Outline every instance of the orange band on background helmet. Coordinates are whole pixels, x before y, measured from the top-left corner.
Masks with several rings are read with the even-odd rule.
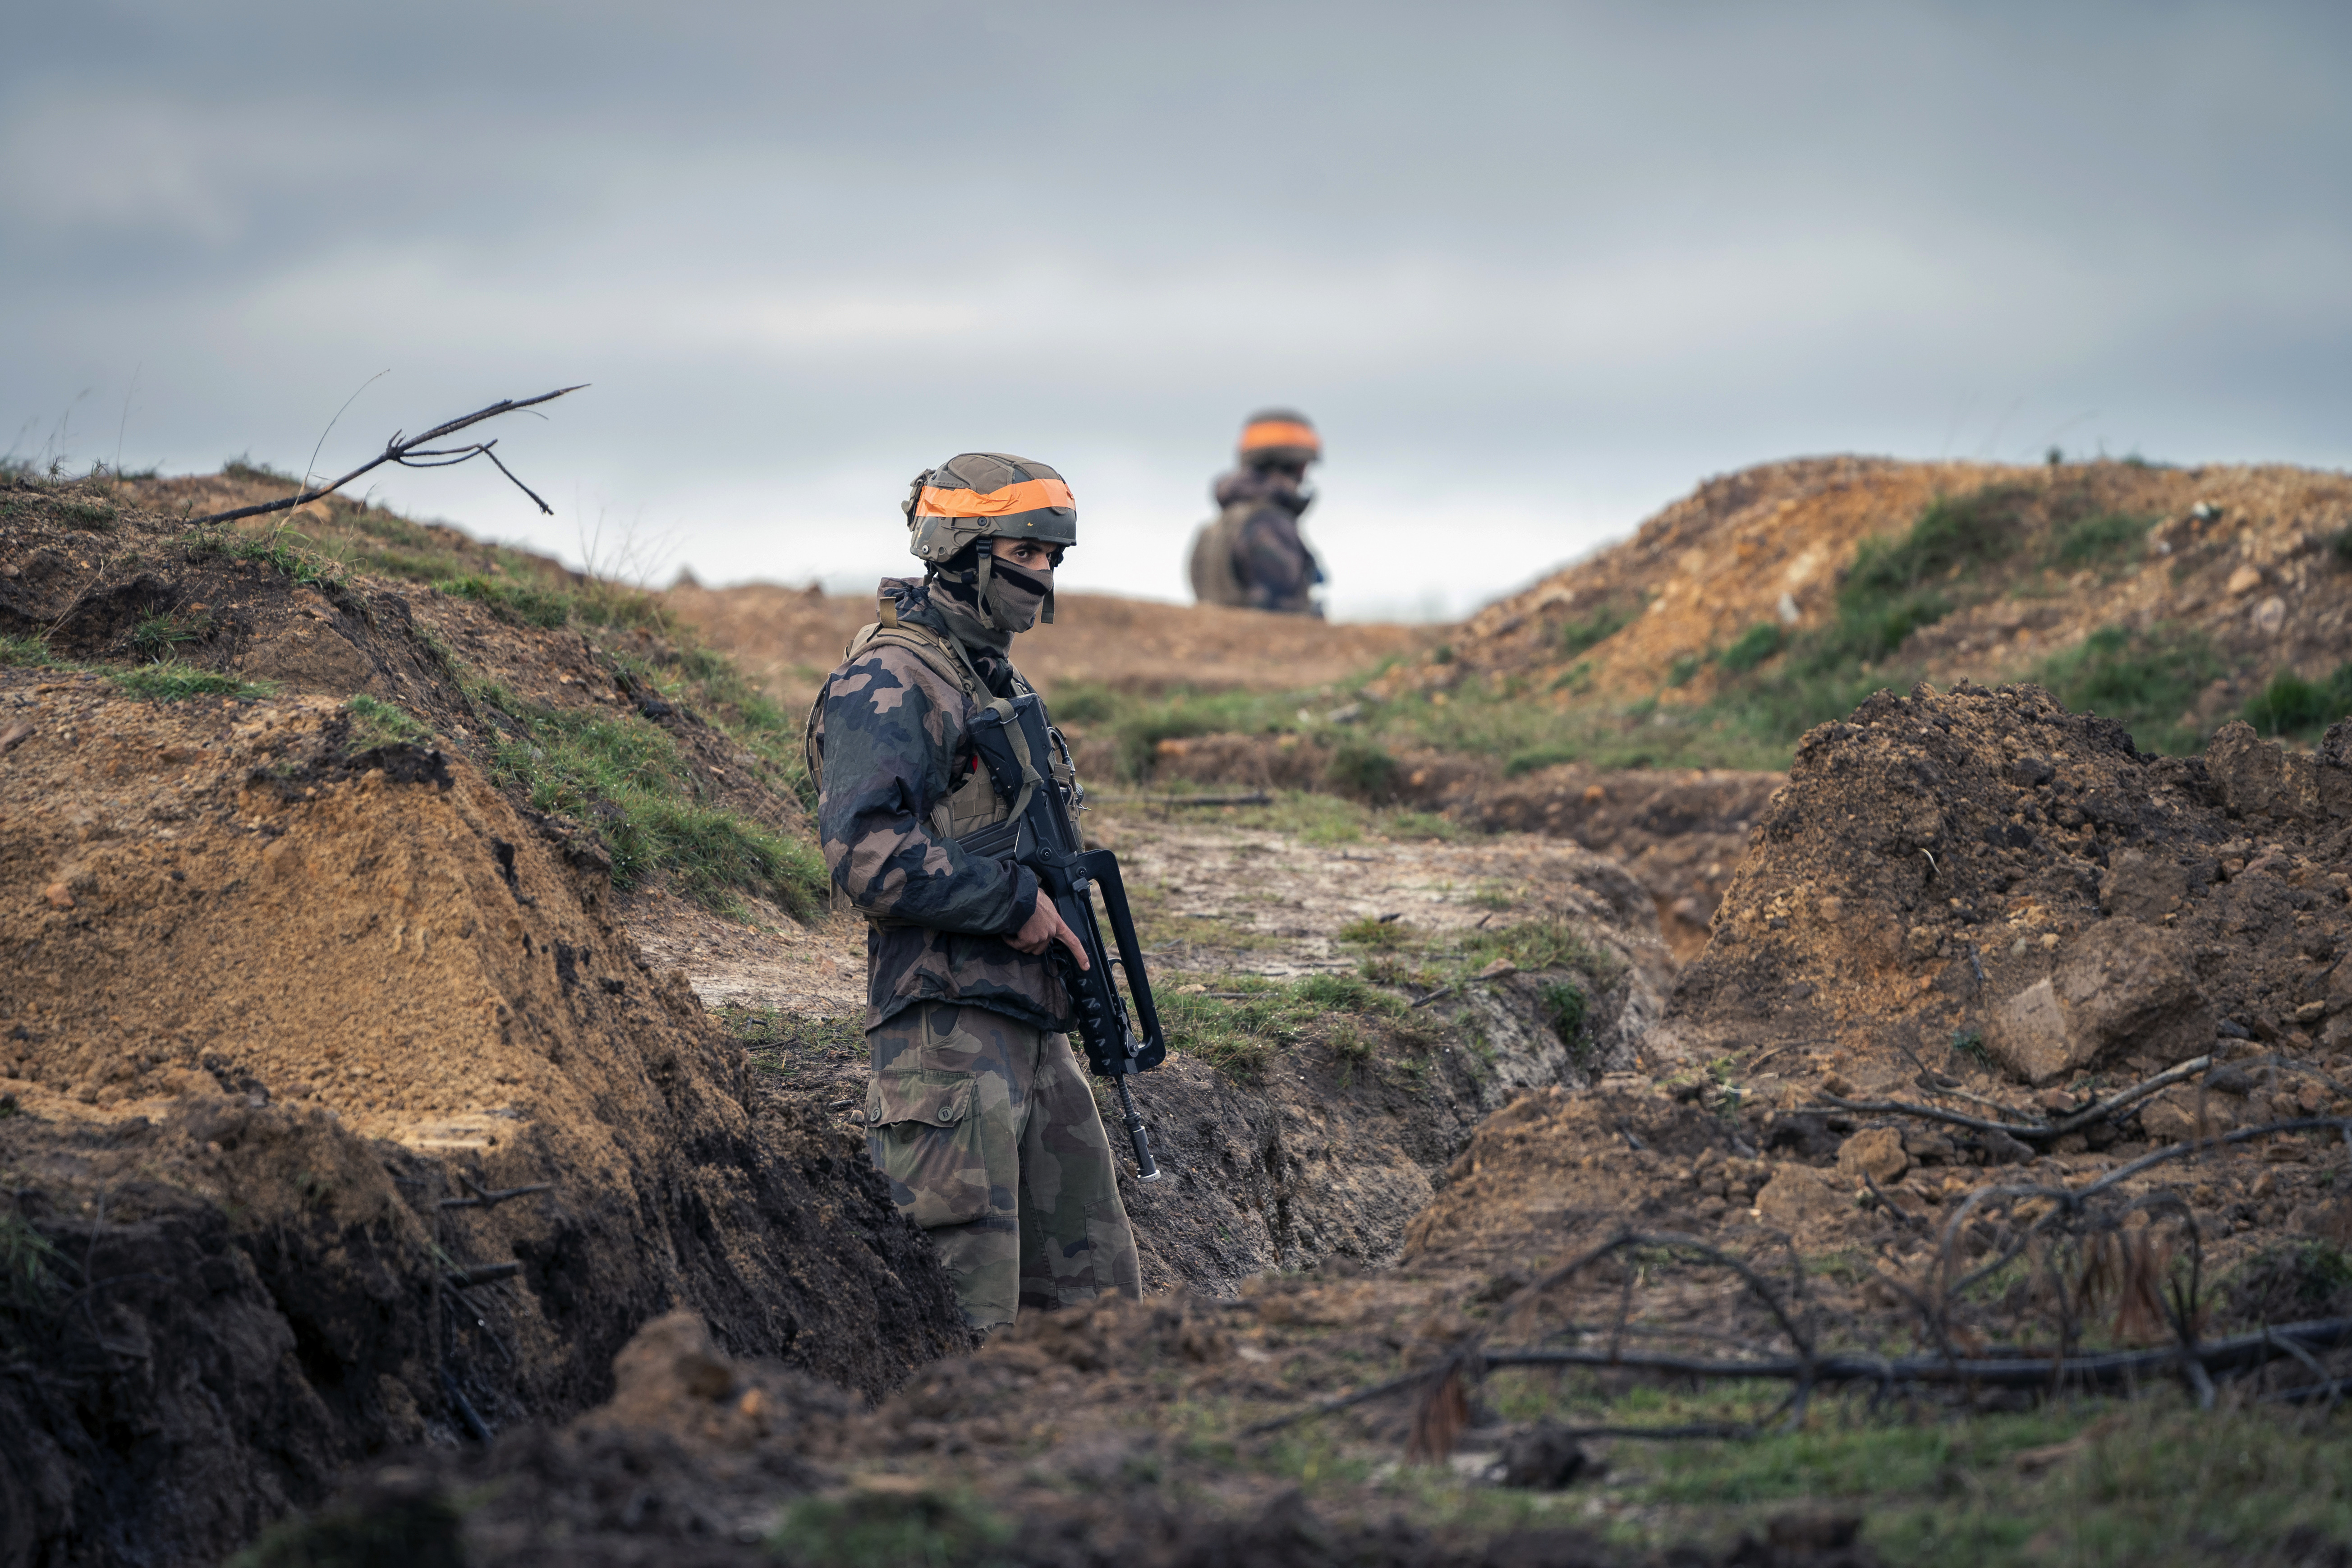
[[[1311,426],[1291,421],[1262,421],[1246,426],[1241,437],[1240,450],[1244,453],[1268,447],[1300,447],[1318,452],[1320,448],[1319,437]]]
[[[1075,501],[1066,483],[1057,478],[1018,481],[989,492],[924,486],[917,510],[919,515],[950,517],[1003,516],[1044,509],[1075,509]]]

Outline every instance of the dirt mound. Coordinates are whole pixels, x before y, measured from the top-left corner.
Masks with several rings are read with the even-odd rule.
[[[1703,703],[1737,675],[1717,658],[1761,627],[1754,658],[1769,658],[1781,639],[1829,627],[1840,619],[1840,588],[1867,542],[1897,539],[1940,497],[1995,500],[1972,524],[1992,558],[1977,561],[1974,545],[1926,561],[1917,586],[1944,591],[1972,578],[1983,592],[1948,594],[1945,605],[1894,633],[1903,660],[1937,681],[2008,679],[2102,627],[2164,627],[2209,638],[2230,687],[2198,721],[2208,730],[2282,665],[2320,677],[2352,654],[2334,542],[2352,521],[2352,478],[2282,467],[2182,468],[2107,462],[2024,468],[1834,457],[1765,465],[1711,480],[1643,524],[1633,538],[1477,613],[1435,655],[1392,676],[1383,689],[1446,688],[1469,678],[1517,680],[1561,706],[1654,698],[1666,705]]]
[[[1203,690],[1290,690],[1339,682],[1391,658],[1418,653],[1441,640],[1444,628],[1376,624],[1339,624],[1215,606],[1169,605],[1093,594],[1057,595],[1056,621],[1024,636],[1020,649],[1021,668],[1046,692],[1078,682],[1122,692],[1150,694],[1178,688]],[[855,631],[876,617],[871,595],[828,596],[820,590],[755,584],[718,590],[684,583],[662,595],[674,613],[734,659],[787,707],[803,710]]]
[[[2047,1045],[2064,1058],[2011,1064],[2038,1083],[2166,1067],[2209,1047],[2221,1028],[2305,1056],[2340,1051],[2351,1039],[2340,957],[2352,932],[2344,858],[2352,827],[2352,786],[2340,725],[2313,757],[2258,741],[2244,724],[2226,728],[2200,758],[2141,754],[2115,722],[2064,711],[2035,687],[1880,696],[1805,739],[1789,784],[1754,829],[1754,846],[1717,915],[1714,943],[1682,976],[1663,1053],[1711,1055],[1737,1044],[1808,1038],[1836,1053],[1853,1082],[1866,1086],[1919,1071],[1886,1042],[1897,1037],[1939,1058],[1958,1033],[2016,1053]],[[2014,1004],[2049,981],[2068,1003],[2054,1040],[2029,1036]],[[2106,1012],[2078,1006],[2095,993],[2111,994]]]

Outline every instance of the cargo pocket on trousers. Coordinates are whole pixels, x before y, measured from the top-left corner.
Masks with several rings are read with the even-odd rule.
[[[913,1226],[928,1228],[967,1223],[986,1216],[990,1208],[991,1184],[973,1075],[919,1070],[877,1073],[868,1087],[867,1113],[872,1162],[890,1179],[894,1202]]]

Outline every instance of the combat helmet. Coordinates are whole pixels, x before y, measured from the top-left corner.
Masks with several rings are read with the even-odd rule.
[[[1076,513],[1071,491],[1056,470],[1042,463],[1003,453],[961,453],[916,476],[901,506],[910,531],[910,552],[925,563],[931,574],[952,577],[971,587],[984,622],[992,625],[991,585],[993,558],[991,549],[975,547],[994,537],[1029,539],[1064,549],[1075,547]],[[1040,617],[1047,624],[1054,620],[1054,599],[1049,591]],[[967,551],[972,558],[969,568],[958,563]]]
[[[1320,437],[1306,416],[1294,410],[1277,408],[1260,411],[1246,419],[1239,442],[1238,457],[1244,465],[1254,468],[1280,467],[1301,469],[1322,458]]]

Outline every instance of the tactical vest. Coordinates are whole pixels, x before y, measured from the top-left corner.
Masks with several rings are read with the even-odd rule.
[[[881,619],[860,629],[845,647],[844,663],[877,645],[904,647],[941,678],[957,685],[975,705],[985,708],[1002,701],[988,689],[959,643],[925,626],[899,621],[895,600],[884,596],[879,606]],[[1006,799],[998,794],[974,756],[961,768],[946,798],[934,806],[927,824],[934,838],[967,840],[1007,821],[1026,805],[1026,798]],[[1043,768],[1034,770],[1041,781],[1048,776],[1076,802],[1080,797],[1073,756],[1058,730],[1049,728],[1053,749]],[[820,691],[804,725],[804,755],[813,783],[822,788],[822,752],[815,742],[816,725],[831,682]],[[1016,697],[1034,691],[1015,668],[1010,676]]]
[[[1258,504],[1255,500],[1239,500],[1224,508],[1218,518],[1203,525],[1195,534],[1190,562],[1190,582],[1198,603],[1248,608],[1252,602],[1247,587],[1237,574],[1234,563],[1243,531]]]

